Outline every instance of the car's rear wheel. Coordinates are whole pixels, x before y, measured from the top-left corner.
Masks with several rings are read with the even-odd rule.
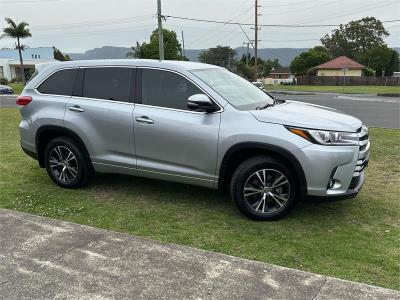
[[[75,141],[67,137],[59,137],[50,141],[47,145],[45,151],[45,160],[47,173],[56,184],[64,188],[76,188],[81,187],[87,184],[92,174],[92,172],[89,161],[84,155],[82,151],[75,142]]]
[[[293,173],[290,168],[286,166],[284,162],[276,158],[265,156],[255,156],[243,162],[236,170],[233,175],[231,183],[231,193],[232,197],[240,211],[248,217],[257,220],[277,220],[287,215],[294,207],[298,199],[297,181]]]

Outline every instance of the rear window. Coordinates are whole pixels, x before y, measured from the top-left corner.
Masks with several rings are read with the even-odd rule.
[[[41,93],[45,94],[62,95],[71,96],[73,89],[77,72],[77,69],[64,69],[66,70],[61,70],[53,74],[44,81],[37,89]]]
[[[132,68],[107,67],[108,68],[90,68],[86,69],[84,75],[82,96],[84,97],[101,99],[128,102],[130,101],[130,92],[133,79],[133,72]]]

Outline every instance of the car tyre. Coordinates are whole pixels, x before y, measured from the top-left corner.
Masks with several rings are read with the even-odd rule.
[[[246,160],[238,166],[232,177],[230,189],[231,196],[240,211],[246,216],[254,220],[267,221],[271,221],[280,219],[287,215],[294,207],[299,198],[299,192],[296,178],[293,171],[280,159],[270,156],[255,156]]]
[[[93,174],[93,170],[89,158],[86,157],[83,152],[74,140],[68,137],[57,137],[50,141],[45,148],[45,166],[48,174],[55,183],[61,187],[74,189],[87,185]]]

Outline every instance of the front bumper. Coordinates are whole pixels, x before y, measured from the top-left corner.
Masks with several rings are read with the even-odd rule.
[[[297,150],[295,154],[303,168],[306,177],[307,187],[307,198],[319,198],[323,197],[327,200],[338,200],[352,198],[356,196],[361,189],[365,180],[365,168],[368,164],[370,152],[370,142],[368,138],[368,131],[364,126],[359,132],[359,146],[325,146],[314,144]]]

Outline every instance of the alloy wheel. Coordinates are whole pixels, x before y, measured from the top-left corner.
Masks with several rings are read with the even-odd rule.
[[[252,210],[256,211],[257,213],[266,214],[272,213],[282,209],[290,198],[290,183],[286,176],[279,171],[274,169],[261,169],[250,175],[245,184],[243,190],[244,199]]]
[[[50,169],[55,178],[63,183],[69,183],[73,182],[76,178],[78,174],[78,162],[76,157],[72,151],[66,147],[62,146],[56,146],[50,151],[49,158],[49,163]]]

